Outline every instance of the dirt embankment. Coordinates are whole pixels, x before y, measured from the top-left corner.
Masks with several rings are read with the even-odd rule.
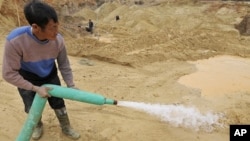
[[[171,59],[182,60],[195,60],[202,59],[221,54],[237,55],[243,57],[249,57],[249,49],[245,46],[250,42],[239,35],[239,31],[233,27],[240,22],[247,11],[247,5],[227,3],[229,4],[210,3],[208,4],[182,4],[181,6],[177,6],[174,4],[163,3],[156,6],[152,6],[120,5],[116,3],[109,4],[104,4],[93,12],[82,11],[82,16],[86,18],[86,15],[93,15],[97,17],[91,17],[96,24],[94,36],[86,36],[86,32],[83,38],[74,39],[70,39],[69,44],[69,55],[83,56],[108,61],[114,63],[123,64],[131,66],[140,66],[159,61],[165,61]],[[115,16],[117,15],[121,16],[121,20],[115,21]],[[81,10],[76,16],[81,16]]]

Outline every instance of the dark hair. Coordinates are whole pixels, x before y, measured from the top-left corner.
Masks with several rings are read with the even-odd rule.
[[[24,6],[24,12],[26,19],[30,25],[34,24],[34,23],[41,27],[43,29],[45,29],[45,27],[51,19],[55,22],[56,22],[57,24],[58,20],[57,14],[54,8],[44,2],[42,2],[39,0],[32,0]]]

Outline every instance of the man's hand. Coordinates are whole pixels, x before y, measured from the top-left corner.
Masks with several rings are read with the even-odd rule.
[[[33,86],[32,90],[38,93],[40,97],[45,98],[51,97],[51,95],[49,95],[48,91],[52,89],[52,88],[41,86],[42,87],[34,86]]]

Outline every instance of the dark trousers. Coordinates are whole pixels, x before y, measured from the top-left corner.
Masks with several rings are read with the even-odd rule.
[[[25,112],[28,114],[35,96],[36,92],[30,90],[26,90],[24,89],[18,88],[18,91],[20,95],[22,98],[25,108]],[[29,80],[28,81],[35,85],[40,86],[44,84],[50,84],[61,85],[60,80],[57,74],[57,69],[55,68],[50,75],[46,79],[42,79],[42,77],[38,82],[37,78],[36,80],[33,79],[32,81],[31,79]],[[48,102],[51,108],[54,109],[60,109],[66,106],[65,105],[64,99],[51,96],[51,97],[48,98]],[[25,71],[19,71],[22,76],[27,79],[29,79],[30,76],[35,75]],[[36,77],[38,76],[34,76],[32,78]]]
[[[85,28],[87,32],[93,33],[93,28],[91,27],[87,27]]]

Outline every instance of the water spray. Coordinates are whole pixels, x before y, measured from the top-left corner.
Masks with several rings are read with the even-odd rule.
[[[219,123],[219,119],[224,115],[220,114],[221,113],[215,114],[211,112],[204,113],[202,114],[197,108],[193,107],[189,107],[179,104],[171,104],[167,105],[159,104],[152,104],[140,102],[123,101],[119,101],[117,105],[132,108],[138,110],[143,111],[151,115],[158,117],[161,121],[166,122],[175,127],[180,127],[189,128],[196,131],[202,130],[207,132],[211,132],[216,127],[222,127],[223,125]]]

